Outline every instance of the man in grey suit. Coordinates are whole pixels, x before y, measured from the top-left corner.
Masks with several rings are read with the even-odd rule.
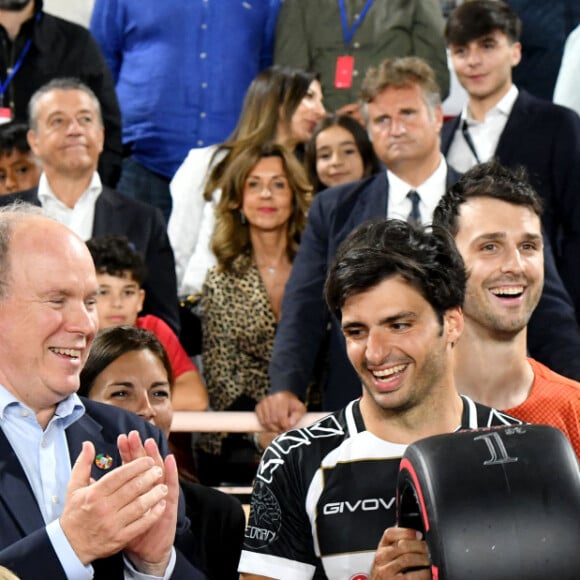
[[[178,333],[179,329],[177,290],[173,253],[167,236],[165,223],[159,210],[123,195],[103,185],[97,172],[99,156],[103,149],[104,131],[99,102],[91,89],[76,79],[56,79],[41,87],[32,97],[29,104],[29,126],[28,140],[33,151],[42,163],[43,169],[38,188],[0,197],[0,204],[5,205],[19,199],[42,206],[46,214],[67,226],[83,239],[109,234],[124,234],[144,258],[149,276],[145,284],[146,296],[144,312],[155,314],[163,319]]]

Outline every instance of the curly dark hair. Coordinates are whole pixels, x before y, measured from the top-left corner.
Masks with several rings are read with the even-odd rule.
[[[469,170],[443,195],[434,211],[433,218],[433,224],[446,229],[455,237],[459,229],[458,219],[461,205],[468,201],[468,199],[479,197],[496,199],[515,205],[527,207],[541,218],[543,211],[541,199],[528,181],[525,168],[509,169],[492,160],[475,166]]]
[[[142,286],[147,276],[147,269],[143,258],[126,236],[111,234],[93,238],[85,242],[93,258],[96,270],[98,274],[107,274],[117,277],[125,277],[129,273],[133,281]]]
[[[432,307],[442,325],[445,311],[463,305],[467,277],[464,264],[452,238],[446,230],[438,227],[427,228],[413,225],[401,220],[389,219],[368,221],[355,229],[339,247],[328,273],[325,286],[325,298],[330,309],[341,321],[341,309],[347,299],[375,287],[384,280],[399,275],[419,292]]]

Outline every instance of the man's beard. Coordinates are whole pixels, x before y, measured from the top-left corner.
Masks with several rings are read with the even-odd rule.
[[[20,11],[24,9],[32,0],[0,0],[0,10],[15,11]]]

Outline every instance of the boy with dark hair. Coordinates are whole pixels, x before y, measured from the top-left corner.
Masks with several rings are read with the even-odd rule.
[[[177,410],[206,410],[208,403],[207,393],[197,369],[181,345],[177,337],[168,325],[161,319],[153,315],[137,316],[142,308],[145,295],[142,285],[146,277],[146,268],[142,257],[131,245],[126,237],[118,235],[110,235],[88,240],[87,245],[95,263],[99,288],[97,307],[100,329],[113,326],[128,325],[136,326],[153,332],[163,345],[168,354],[174,374],[175,380],[172,397],[173,407]]]
[[[27,190],[37,186],[41,173],[41,163],[32,152],[27,140],[28,127],[25,123],[9,122],[0,125],[0,195]]]
[[[446,37],[452,64],[459,81],[468,93],[468,100],[460,116],[445,123],[441,135],[441,148],[448,161],[455,169],[464,172],[476,164],[496,158],[503,166],[514,168],[522,165],[527,169],[531,183],[544,202],[543,225],[554,254],[559,272],[575,306],[577,320],[580,316],[580,276],[577,261],[580,250],[580,163],[580,117],[571,110],[537,98],[518,88],[512,83],[512,70],[521,61],[520,20],[509,4],[498,0],[472,0],[462,4],[450,14],[446,28]]]
[[[580,458],[580,383],[561,376],[527,355],[527,324],[540,298],[544,281],[543,248],[541,224],[542,208],[541,201],[521,171],[514,172],[493,161],[473,167],[444,195],[434,213],[434,223],[450,230],[464,259],[468,273],[467,290],[463,308],[466,325],[461,340],[457,345],[454,372],[458,389],[479,402],[500,409],[527,422],[548,424],[561,429],[571,442]]]
[[[400,459],[407,445],[427,436],[452,432],[460,428],[520,423],[514,419],[457,394],[453,374],[453,351],[463,329],[462,307],[466,278],[464,264],[449,234],[440,228],[428,230],[397,220],[379,220],[360,225],[340,246],[328,274],[325,291],[329,309],[337,315],[346,341],[348,356],[362,384],[362,397],[313,425],[281,434],[265,451],[255,480],[246,539],[239,567],[242,580],[279,579],[291,578],[302,579],[386,578],[411,572],[418,578],[430,578],[428,550],[417,531],[395,527],[395,490]]]

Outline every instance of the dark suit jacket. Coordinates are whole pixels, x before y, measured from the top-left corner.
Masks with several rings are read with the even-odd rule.
[[[240,501],[234,496],[200,484],[181,480],[181,486],[185,497],[186,513],[191,523],[192,535],[194,542],[190,550],[182,553],[193,554],[194,560],[200,569],[204,570],[209,580],[238,580],[239,576],[237,571],[244,538],[245,524],[245,515]]]
[[[2,430],[0,431],[0,563],[14,572],[23,580],[36,580],[41,577],[53,580],[67,580],[45,530],[45,524],[36,500],[21,465]],[[80,453],[83,441],[93,441],[97,453],[106,453],[114,459],[112,469],[120,465],[121,461],[116,444],[117,435],[137,429],[143,438],[154,437],[163,455],[167,455],[167,443],[160,431],[133,414],[112,406],[83,399],[86,409],[85,415],[67,429],[67,436],[71,465]],[[93,562],[96,580],[123,580],[123,565],[121,553],[111,557]],[[197,570],[177,550],[177,562],[172,578],[186,580],[202,580],[206,577]],[[182,505],[178,522],[177,538],[182,538],[189,533],[189,524]],[[108,473],[93,466],[91,476],[96,480]]]
[[[543,199],[545,209],[543,219],[544,228],[552,246],[558,270],[574,304],[578,319],[580,319],[580,269],[577,264],[580,253],[580,118],[574,111],[534,97],[521,89],[499,141],[495,154],[499,162],[508,167],[524,166],[528,172],[531,183]],[[459,124],[459,117],[446,122],[442,130],[441,141],[442,152],[446,155]]]
[[[322,345],[327,344],[328,371],[324,387],[323,408],[329,411],[343,407],[348,401],[361,395],[360,381],[347,358],[344,339],[338,323],[329,313],[323,297],[323,289],[327,269],[339,245],[355,227],[367,220],[387,215],[388,183],[384,172],[366,179],[327,190],[317,195],[309,211],[308,222],[284,294],[281,320],[276,333],[269,371],[271,384],[270,394],[286,390],[294,393],[303,399]],[[543,295],[529,325],[528,346],[533,356],[558,371],[574,378],[580,378],[580,333],[576,324],[571,303],[556,270],[549,242],[545,248],[545,283]],[[450,168],[447,177],[447,188],[459,179],[459,174]],[[325,344],[326,330],[330,322],[330,333]]]
[[[114,234],[125,235],[143,257],[147,266],[148,278],[143,286],[146,292],[143,314],[153,313],[166,321],[178,335],[180,330],[178,309],[177,286],[174,258],[167,234],[164,220],[159,210],[149,205],[121,194],[103,185],[103,190],[96,202],[92,237]],[[18,199],[40,206],[37,194],[37,188],[25,191],[0,197],[0,206],[8,204]]]

